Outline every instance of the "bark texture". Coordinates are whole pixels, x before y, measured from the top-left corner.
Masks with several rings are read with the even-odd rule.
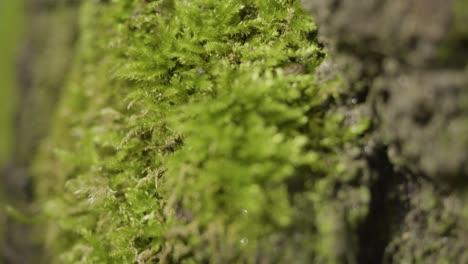
[[[369,134],[363,152],[368,165],[362,170],[371,172],[372,178],[372,195],[369,216],[361,227],[360,238],[359,263],[468,263],[468,246],[466,218],[463,204],[468,174],[468,76],[466,67],[468,59],[468,29],[466,22],[468,1],[409,0],[366,0],[362,1],[342,0],[302,0],[303,6],[315,16],[320,29],[319,36],[331,54],[327,63],[323,63],[320,75],[327,76],[338,75],[343,81],[343,89],[347,89],[349,97],[342,99],[357,104],[346,109],[360,108],[373,119],[373,130]]]

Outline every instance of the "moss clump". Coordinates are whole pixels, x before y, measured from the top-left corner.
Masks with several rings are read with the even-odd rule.
[[[91,1],[84,0],[80,12],[80,37],[77,54],[50,136],[44,144],[35,164],[39,205],[49,220],[45,227],[44,244],[49,262],[62,263],[168,263],[252,263],[256,262],[301,263],[333,263],[345,259],[351,263],[355,260],[354,231],[366,213],[369,195],[366,187],[358,187],[359,180],[345,171],[337,156],[344,145],[357,139],[368,127],[366,120],[346,122],[345,117],[328,111],[338,96],[334,82],[318,84],[313,74],[324,55],[314,39],[315,25],[296,1],[234,0]],[[343,182],[354,182],[353,188],[338,189]]]

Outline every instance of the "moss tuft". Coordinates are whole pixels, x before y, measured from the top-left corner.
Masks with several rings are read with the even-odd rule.
[[[35,163],[39,204],[48,218],[44,242],[49,261],[57,263],[207,263],[322,263],[335,263],[343,259],[353,262],[356,253],[351,245],[355,242],[354,231],[365,216],[369,195],[367,187],[351,187],[337,194],[338,186],[344,182],[361,181],[344,169],[339,156],[340,149],[359,138],[369,125],[367,120],[346,121],[345,116],[328,111],[338,97],[335,81],[320,84],[313,75],[324,53],[313,38],[317,29],[310,16],[301,9],[298,1],[228,0],[91,1],[84,0],[80,12],[80,37],[77,55],[62,98],[52,131]]]

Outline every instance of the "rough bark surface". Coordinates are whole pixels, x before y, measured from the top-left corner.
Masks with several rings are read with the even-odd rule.
[[[365,113],[372,116],[374,127],[363,150],[367,157],[368,167],[373,177],[372,197],[369,215],[360,232],[360,263],[468,263],[468,245],[466,220],[463,215],[463,193],[468,177],[468,77],[466,66],[468,59],[466,13],[467,1],[382,0],[378,1],[327,0],[323,1],[303,0],[303,6],[314,15],[320,28],[319,37],[332,54],[321,70],[326,77],[335,74],[342,78],[344,89],[349,89],[349,98],[343,98],[358,105],[350,108],[363,108]]]

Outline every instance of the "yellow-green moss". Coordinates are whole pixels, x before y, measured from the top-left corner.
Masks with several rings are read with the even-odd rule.
[[[345,143],[356,140],[368,127],[368,121],[354,121],[344,126],[344,116],[327,112],[335,95],[335,83],[318,84],[313,74],[324,56],[315,39],[316,28],[311,18],[300,7],[298,1],[232,0],[93,1],[84,0],[80,12],[80,37],[76,59],[62,98],[50,137],[43,145],[35,166],[39,204],[49,221],[42,230],[48,263],[207,263],[307,263],[318,262],[335,263],[342,259],[355,260],[354,233],[356,227],[366,214],[369,195],[366,187],[350,188],[336,199],[335,188],[340,182],[352,180],[339,162],[338,152]]]

